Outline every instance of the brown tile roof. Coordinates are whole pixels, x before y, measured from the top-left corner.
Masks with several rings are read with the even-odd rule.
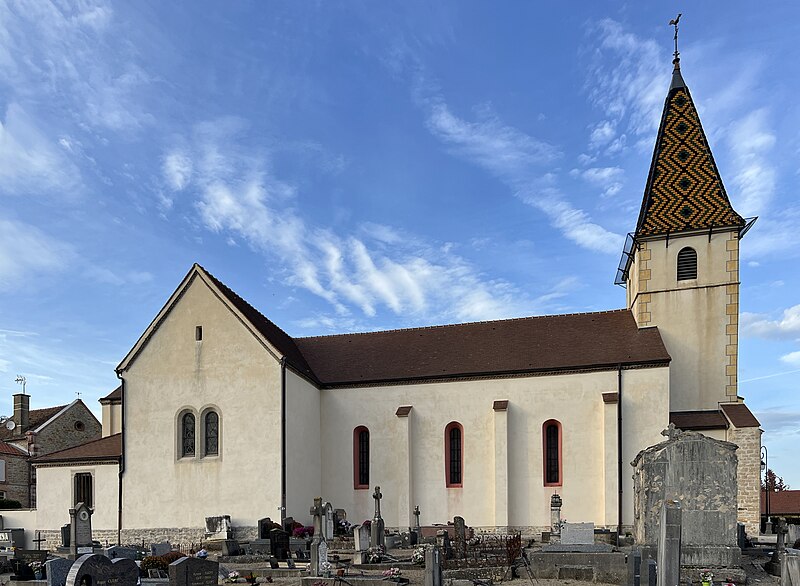
[[[113,391],[104,397],[98,400],[102,403],[113,403],[120,402],[122,397],[122,386],[120,385]]]
[[[727,421],[723,415],[719,410],[707,410],[703,411],[694,411],[670,412],[670,423],[672,423],[678,428],[682,430],[691,430],[696,431],[714,429],[727,429],[728,425]]]
[[[676,69],[673,75],[673,81],[666,100],[636,230],[636,237],[658,235],[711,227],[741,227],[745,224],[743,218],[733,210],[723,184],[690,93],[681,76],[680,70]]]
[[[721,408],[732,424],[738,428],[755,427],[759,427],[760,423],[745,404],[741,403],[737,404],[733,404],[721,405]]]
[[[40,426],[67,406],[68,405],[62,405],[58,406],[31,410],[29,412],[29,429],[31,430]],[[20,429],[18,425],[14,430],[9,430],[4,425],[0,427],[0,440],[8,441],[14,439],[21,439],[25,437],[24,432],[20,434]]]
[[[777,514],[790,515],[800,515],[800,490],[784,490],[786,491],[771,492],[769,496],[769,509],[770,515]],[[766,492],[761,490],[761,510],[764,515],[766,512]]]
[[[639,329],[628,309],[604,312],[545,316],[366,333],[302,338],[295,339],[298,348],[323,386],[345,386],[364,383],[399,382],[470,376],[490,376],[611,367],[621,365],[667,364],[670,359],[657,328]]]
[[[96,440],[91,441],[74,447],[37,457],[31,460],[33,464],[91,460],[101,460],[120,459],[122,452],[122,447],[121,434],[115,434]]]
[[[310,369],[304,357],[295,344],[295,340],[286,333],[208,271],[198,265],[227,298],[250,322],[279,351],[296,370],[315,381],[314,372]]]
[[[0,441],[0,453],[7,455],[26,457],[27,454],[14,446],[6,442]]]

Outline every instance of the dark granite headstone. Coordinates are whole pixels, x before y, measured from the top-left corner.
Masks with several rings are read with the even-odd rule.
[[[32,569],[26,561],[22,559],[15,558],[10,561],[10,565],[14,572],[11,578],[12,580],[23,581],[34,580],[34,573]]]
[[[70,538],[71,526],[69,523],[61,527],[61,538],[62,542],[61,546],[65,548],[69,548],[71,543]]]
[[[185,557],[177,560],[169,565],[168,569],[170,586],[214,586],[218,583],[219,565],[217,562],[195,558]]]
[[[48,550],[32,550],[18,549],[14,551],[14,558],[19,559],[29,564],[34,561],[43,563],[47,560],[48,554]]]
[[[290,549],[289,546],[289,533],[286,532],[279,529],[272,529],[269,536],[270,539],[271,555],[280,560],[284,560],[288,558]]]
[[[648,580],[648,586],[657,586],[657,564],[655,560],[649,559],[647,560]]]
[[[168,553],[172,550],[172,546],[170,542],[166,541],[167,542],[155,543],[151,544],[150,548],[152,556],[160,556],[164,555]]]
[[[271,569],[276,569],[280,567],[277,558],[273,556],[274,557],[270,557],[269,561]]]
[[[136,548],[121,546],[113,546],[105,550],[105,555],[111,559],[125,558],[135,560],[139,558],[139,552]]]
[[[455,555],[459,558],[464,558],[466,551],[466,527],[464,518],[456,515],[454,518],[455,540],[454,538],[455,546]]]
[[[269,531],[276,528],[280,529],[281,525],[272,521],[268,516],[267,518],[259,519],[258,522],[258,535],[259,539],[269,539]]]
[[[80,586],[84,581],[94,586],[135,586],[139,578],[139,569],[133,560],[123,558],[112,561],[103,555],[95,554],[86,554],[77,559],[71,568],[66,579],[66,586]]]
[[[271,555],[271,541],[268,539],[258,539],[254,540],[251,540],[249,546],[249,553],[252,555]]]
[[[47,561],[45,564],[47,580],[47,586],[65,586],[67,576],[69,571],[73,564],[73,561],[62,558],[55,558]]]
[[[283,521],[283,527],[284,531],[286,531],[291,534],[293,530],[293,526],[295,522],[294,518],[292,517],[286,517]]]
[[[241,550],[239,544],[237,540],[229,539],[225,539],[222,544],[222,556],[237,556],[241,554]]]

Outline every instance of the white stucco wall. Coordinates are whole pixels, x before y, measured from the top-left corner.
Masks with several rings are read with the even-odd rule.
[[[382,503],[383,514],[388,526],[408,526],[408,511],[399,509],[405,483],[411,484],[410,505],[420,504],[422,524],[444,522],[460,514],[472,526],[494,526],[498,517],[495,499],[495,413],[492,408],[494,400],[510,400],[507,417],[508,434],[508,525],[528,527],[549,525],[549,498],[556,491],[563,496],[563,516],[572,521],[593,521],[600,525],[607,524],[606,458],[616,463],[616,451],[607,454],[604,439],[606,420],[601,393],[617,391],[617,371],[397,386],[327,390],[322,392],[322,494],[336,506],[346,509],[354,523],[373,516],[371,490],[353,489],[352,432],[359,424],[369,428],[371,437],[371,486],[380,485],[384,496]],[[641,449],[662,440],[659,432],[668,425],[669,370],[665,367],[623,371],[624,448],[623,479],[632,486],[629,463]],[[561,422],[563,437],[563,487],[543,487],[542,424],[551,418]],[[458,421],[464,428],[464,479],[462,488],[445,487],[444,429],[450,421]],[[397,447],[405,441],[405,422],[394,414],[398,406],[413,405],[409,420],[410,461],[399,461]],[[632,521],[632,491],[627,486],[624,499],[626,525]],[[610,489],[616,495],[616,477]]]
[[[727,247],[731,232],[714,233],[709,241],[708,234],[670,238],[668,247],[666,238],[646,241],[646,251],[638,251],[631,269],[631,279],[628,284],[628,302],[640,324],[657,325],[671,358],[671,411],[717,409],[718,403],[732,399],[725,393],[729,382],[727,367],[731,364],[728,356],[730,341],[726,327],[733,320],[734,330],[738,320],[729,317],[728,311],[732,309],[738,314],[738,248],[732,253]],[[697,279],[677,281],[677,254],[685,247],[692,247],[697,253]],[[729,307],[730,293],[729,286],[735,287],[737,305]],[[644,312],[640,305],[645,299]],[[736,369],[734,360],[733,375]]]
[[[117,434],[121,432],[121,403],[107,403],[102,405],[102,437],[105,437]]]
[[[310,511],[314,498],[322,496],[321,487],[321,475],[320,390],[288,368],[286,373],[287,427],[287,458],[286,467],[287,481],[286,516],[292,516],[298,521],[308,525],[311,521]]]
[[[125,458],[123,527],[127,529],[166,527],[202,527],[206,516],[229,514],[234,525],[254,526],[258,518],[275,514],[280,504],[281,479],[280,474],[280,363],[247,325],[216,296],[209,286],[198,277],[192,282],[123,376],[125,387]],[[201,457],[201,415],[206,408],[215,408],[220,414],[220,456]],[[179,416],[183,410],[191,410],[197,417],[197,456],[192,458],[179,458]],[[203,341],[195,341],[196,325],[203,325]]]
[[[118,466],[115,462],[107,464],[52,466],[37,466],[37,515],[35,523],[36,529],[47,530],[57,530],[63,525],[70,522],[69,511],[74,505],[74,475],[78,473],[91,473],[93,478],[94,504],[94,512],[92,516],[92,530],[116,530],[118,514]]]

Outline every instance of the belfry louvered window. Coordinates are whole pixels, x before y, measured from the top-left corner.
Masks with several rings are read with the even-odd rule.
[[[677,281],[696,279],[697,277],[697,253],[692,247],[685,247],[678,253],[677,262]]]
[[[181,457],[193,457],[195,454],[195,416],[191,413],[185,413],[181,420]]]

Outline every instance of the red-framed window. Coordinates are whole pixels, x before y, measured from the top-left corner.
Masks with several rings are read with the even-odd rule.
[[[445,464],[446,486],[449,488],[459,488],[463,486],[463,451],[464,439],[463,426],[457,422],[450,422],[445,429]]]
[[[562,427],[559,421],[555,420],[547,420],[542,427],[543,449],[543,478],[544,486],[562,486],[563,482],[562,449]]]
[[[364,426],[359,426],[354,429],[353,435],[354,489],[368,489],[369,485],[370,435],[369,430]]]

